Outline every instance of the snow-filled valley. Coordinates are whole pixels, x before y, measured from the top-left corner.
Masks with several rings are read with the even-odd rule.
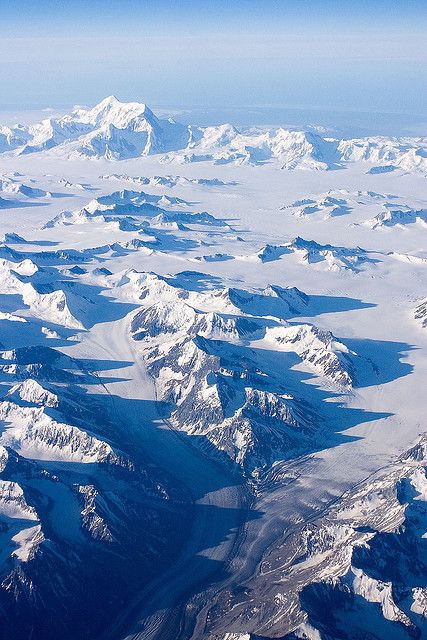
[[[195,127],[157,116],[145,105],[108,98],[94,107],[32,125],[0,126],[0,607],[5,638],[40,640],[110,639],[213,640],[427,638],[426,470],[427,288],[427,138],[340,138],[315,126],[300,130],[263,127],[239,130],[230,124]]]

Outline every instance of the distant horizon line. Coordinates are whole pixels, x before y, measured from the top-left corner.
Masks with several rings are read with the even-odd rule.
[[[210,111],[226,110],[242,112],[249,109],[260,110],[277,110],[314,111],[327,113],[332,115],[338,113],[348,113],[362,115],[380,115],[421,118],[427,120],[427,114],[418,112],[388,111],[380,109],[362,110],[356,108],[319,105],[294,105],[286,103],[251,104],[239,105],[220,103],[210,106],[206,104],[158,104],[138,98],[123,99],[112,93],[100,98],[96,98],[87,102],[41,104],[37,103],[24,106],[16,103],[8,104],[0,104],[0,112],[3,113],[14,110],[25,111],[45,111],[82,108],[92,108],[113,94],[119,102],[124,103],[136,102],[147,106],[152,110],[190,112],[197,110]]]

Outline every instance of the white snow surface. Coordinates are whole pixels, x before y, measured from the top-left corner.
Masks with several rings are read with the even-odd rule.
[[[94,107],[30,126],[0,127],[0,522],[8,525],[1,562],[33,563],[45,532],[22,479],[10,480],[13,469],[37,464],[47,472],[56,464],[74,473],[127,465],[115,435],[127,443],[126,426],[141,452],[192,490],[187,467],[174,455],[173,440],[162,435],[168,429],[178,432],[177,450],[217,480],[214,469],[233,470],[252,494],[259,517],[230,524],[230,530],[215,538],[216,520],[209,513],[189,541],[185,556],[155,583],[139,608],[141,617],[158,611],[147,623],[153,638],[168,638],[168,614],[159,604],[189,597],[188,581],[208,592],[187,609],[197,611],[196,630],[212,623],[213,638],[246,639],[271,632],[278,638],[286,620],[293,620],[294,637],[320,639],[316,625],[305,615],[297,594],[314,580],[357,594],[384,623],[409,629],[427,609],[424,585],[408,585],[408,603],[396,602],[390,575],[373,575],[354,561],[354,550],[370,543],[373,533],[395,532],[405,519],[405,503],[415,510],[427,497],[424,469],[400,458],[425,433],[427,360],[426,138],[367,138],[343,141],[315,132],[260,128],[242,131],[229,124],[193,128],[157,116],[145,105],[109,97]],[[69,501],[79,519],[86,518],[93,539],[114,538],[110,524],[95,509],[97,490],[87,477]],[[242,505],[241,482],[209,492],[199,500],[237,514]],[[310,551],[281,575],[282,536],[304,535]],[[109,414],[104,431],[81,410],[81,394],[97,395]],[[233,572],[211,590],[209,571],[193,560],[199,555],[230,564]],[[397,499],[397,483],[403,478],[410,488],[406,503]],[[155,403],[168,404],[167,418],[152,420]],[[64,539],[82,540],[81,524],[63,532]],[[248,586],[248,601],[241,604],[233,589]],[[138,607],[132,602],[122,616],[133,616]],[[38,475],[34,485],[41,496],[45,485]],[[390,466],[393,477],[377,475]]]

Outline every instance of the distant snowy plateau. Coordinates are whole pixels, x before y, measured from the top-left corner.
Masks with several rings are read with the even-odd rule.
[[[342,139],[318,126],[299,130],[256,128],[241,131],[229,124],[200,128],[157,117],[146,105],[108,98],[91,109],[77,108],[69,115],[30,126],[0,126],[0,609],[2,636],[16,640],[260,640],[268,638],[319,640],[405,640],[427,638],[427,137]]]

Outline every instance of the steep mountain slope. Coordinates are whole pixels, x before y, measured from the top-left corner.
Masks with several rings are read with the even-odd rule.
[[[23,154],[44,151],[61,145],[68,147],[60,152],[74,156],[97,157],[101,156],[112,159],[122,159],[168,151],[186,146],[189,138],[189,133],[186,127],[170,120],[159,120],[146,105],[138,103],[122,103],[113,96],[109,96],[91,109],[77,109],[71,114],[58,119],[51,118],[28,128],[29,141],[18,151]],[[18,148],[15,139],[10,138],[9,148]]]
[[[150,373],[156,379],[158,397],[172,404],[171,425],[192,435],[205,435],[204,446],[209,443],[256,476],[276,460],[285,459],[313,448],[322,425],[310,407],[287,391],[286,386],[263,368],[255,350],[265,344],[277,352],[294,352],[310,367],[336,385],[347,387],[352,385],[353,366],[351,358],[355,356],[329,333],[307,324],[289,324],[281,319],[281,313],[294,315],[307,304],[309,298],[297,290],[271,286],[260,293],[226,288],[195,292],[180,286],[180,275],[167,279],[152,274],[124,273],[117,285],[133,300],[143,302],[144,308],[133,316],[131,331],[141,350]],[[185,276],[195,280],[199,274],[189,272]],[[269,314],[269,321],[262,317]]]

